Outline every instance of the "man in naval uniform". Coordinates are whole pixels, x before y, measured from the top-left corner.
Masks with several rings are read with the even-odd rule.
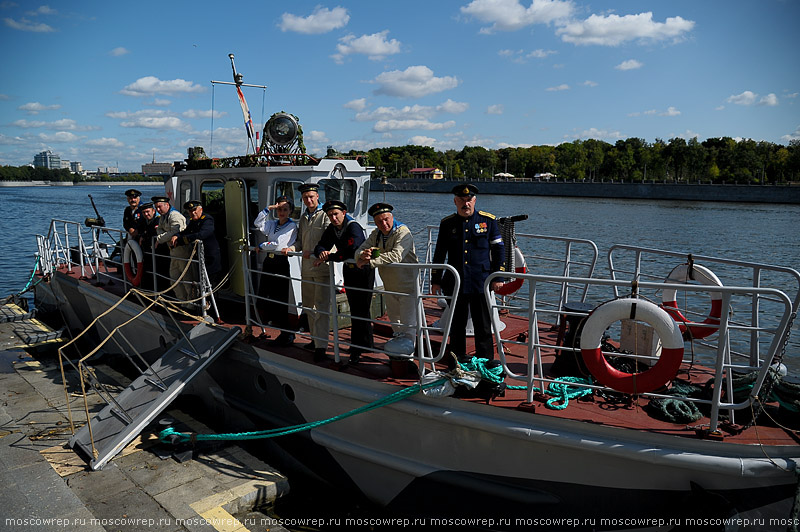
[[[125,192],[129,206],[125,208],[123,215],[123,227],[129,236],[133,237],[137,236],[138,222],[141,216],[140,201],[141,192],[135,189],[130,189]]]
[[[480,358],[493,359],[494,352],[490,314],[483,290],[485,280],[491,273],[504,270],[504,244],[494,214],[475,210],[477,187],[471,184],[460,184],[452,189],[457,212],[441,220],[433,258],[433,263],[447,263],[457,270],[462,279],[451,325],[449,350],[462,362],[466,362],[466,327],[470,313],[473,321],[476,355]],[[440,270],[433,270],[431,289],[436,294],[442,287],[447,295],[452,295],[454,285],[452,276]],[[502,279],[496,278],[491,285],[492,291],[502,286]],[[455,362],[448,359],[449,366]]]
[[[185,229],[181,231],[171,239],[171,246],[192,246],[196,240],[202,240],[205,266],[212,288],[217,284],[221,270],[221,259],[220,248],[215,233],[213,217],[209,214],[204,213],[203,207],[200,201],[192,200],[184,204],[184,211],[189,213],[190,218]],[[193,279],[199,279],[199,272],[195,272],[193,266],[192,271]]]
[[[160,216],[157,231],[156,246],[163,244],[168,245],[170,258],[169,273],[171,284],[181,277],[187,265],[187,260],[191,253],[191,249],[187,246],[171,246],[172,238],[178,234],[186,228],[186,220],[183,215],[170,205],[169,200],[166,196],[155,196],[150,198]],[[188,300],[191,292],[183,282],[191,279],[191,268],[182,279],[174,288],[175,297],[181,300]]]
[[[385,203],[376,203],[368,209],[368,214],[373,217],[376,227],[354,254],[358,257],[357,266],[364,267],[378,268],[385,290],[386,311],[393,330],[393,339],[388,342],[384,348],[388,354],[411,354],[414,350],[417,319],[417,303],[414,296],[416,287],[417,277],[405,269],[388,267],[395,263],[418,263],[412,233],[406,225],[397,221],[393,215],[393,206]]]
[[[314,350],[314,360],[318,362],[324,360],[330,326],[331,305],[329,291],[330,278],[329,267],[327,262],[314,267],[315,258],[312,254],[322,235],[330,222],[319,203],[318,185],[314,183],[307,183],[297,187],[301,194],[301,199],[306,208],[301,215],[294,245],[289,247],[289,251],[302,251],[301,275],[302,281],[301,293],[302,303],[308,318],[310,332],[313,338],[312,343]]]

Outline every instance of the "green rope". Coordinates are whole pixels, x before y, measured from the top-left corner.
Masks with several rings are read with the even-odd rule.
[[[555,379],[559,382],[551,383],[546,392],[554,397],[546,402],[546,407],[555,410],[564,410],[568,405],[570,400],[589,395],[594,391],[590,388],[575,386],[570,386],[570,383],[577,384],[592,384],[591,380],[578,377],[563,377]],[[491,368],[485,367],[489,359],[474,357],[469,361],[464,363],[459,362],[459,366],[465,371],[474,371],[479,373],[482,378],[496,384],[502,383],[504,379],[504,372],[501,365]],[[528,386],[514,386],[508,385],[507,389],[525,390]],[[534,388],[535,392],[540,392],[539,388]]]
[[[159,440],[166,443],[176,443],[202,441],[239,441],[278,437],[305,431],[394,403],[420,392],[424,389],[437,386],[443,383],[445,379],[441,379],[430,383],[418,384],[402,389],[383,398],[345,413],[323,420],[287,427],[251,432],[216,434],[199,434],[178,432],[170,426],[159,433]]]
[[[34,278],[40,263],[40,256],[37,256],[36,261],[33,267],[30,277],[25,286],[20,292],[15,295],[19,296],[22,295],[33,287],[41,281],[41,279],[36,282],[32,284]]]

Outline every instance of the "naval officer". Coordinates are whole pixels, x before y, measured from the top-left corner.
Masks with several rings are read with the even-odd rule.
[[[459,184],[452,189],[456,212],[441,220],[433,258],[433,263],[443,263],[447,258],[447,263],[455,268],[460,276],[461,282],[450,332],[450,351],[462,362],[466,362],[466,327],[470,313],[473,321],[476,356],[492,360],[494,352],[490,314],[483,290],[485,280],[493,272],[504,271],[504,245],[495,215],[475,209],[478,189],[474,184]],[[440,270],[433,270],[431,289],[436,294],[442,287],[447,295],[452,295],[454,281],[451,275]],[[494,291],[502,285],[502,279],[496,278],[490,286]],[[454,364],[454,360],[447,363]]]

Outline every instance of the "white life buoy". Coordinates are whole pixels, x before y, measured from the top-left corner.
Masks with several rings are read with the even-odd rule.
[[[504,283],[500,288],[495,291],[496,294],[503,296],[509,295],[519,290],[525,281],[519,277],[512,280]],[[515,273],[527,273],[527,269],[525,260],[521,250],[517,247],[514,250]]]
[[[682,334],[688,329],[692,338],[701,339],[711,335],[717,331],[717,327],[705,327],[691,326],[694,322],[687,319],[678,308],[676,289],[664,289],[662,296],[662,306],[679,324]],[[681,264],[672,270],[664,282],[671,283],[686,283],[690,278],[703,285],[714,286],[723,286],[721,281],[712,271],[705,267],[697,264],[691,265],[691,274],[689,264]],[[704,321],[699,323],[706,325],[719,325],[721,316],[722,296],[720,292],[710,292],[711,302],[711,311]]]
[[[657,389],[675,378],[680,367],[684,352],[683,340],[679,327],[666,311],[654,304],[642,299],[625,298],[610,301],[601,305],[592,311],[585,322],[581,335],[581,351],[584,362],[591,373],[601,384],[622,392],[632,394],[646,393]],[[662,343],[661,355],[655,365],[640,373],[631,374],[618,370],[610,365],[602,353],[601,343],[604,332],[612,323],[625,319],[633,319],[644,322],[654,328]]]
[[[127,279],[133,286],[138,287],[141,283],[144,271],[143,262],[143,253],[139,243],[132,239],[128,239],[124,251],[123,260],[124,272]],[[132,270],[132,261],[131,263],[132,253],[135,260],[136,273],[134,274]]]

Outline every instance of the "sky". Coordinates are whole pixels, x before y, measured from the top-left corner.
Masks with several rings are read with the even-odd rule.
[[[323,155],[329,145],[342,152],[411,144],[425,145],[441,151],[479,145],[490,149],[564,143],[592,138],[608,142],[637,137],[653,143],[656,139],[729,137],[784,144],[800,138],[800,32],[800,0],[683,0],[659,1],[507,0],[365,1],[221,2],[50,0],[46,3],[0,1],[0,165],[29,165],[37,152],[49,150],[92,171],[107,166],[139,172],[143,163],[183,160],[190,146],[203,146],[212,157],[240,156],[248,150],[244,122],[234,86],[210,82],[232,81],[231,52],[246,84],[267,86],[243,88],[257,131],[273,112],[287,111],[299,117],[308,153]]]

